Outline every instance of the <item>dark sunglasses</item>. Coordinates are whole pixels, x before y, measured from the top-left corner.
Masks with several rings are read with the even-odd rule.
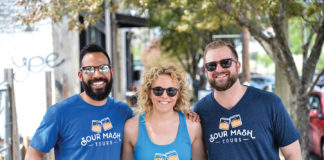
[[[82,72],[83,70],[85,74],[89,75],[89,76],[94,74],[96,68],[98,68],[99,72],[103,74],[105,74],[109,72],[111,67],[111,65],[105,64],[97,66],[89,66],[81,67],[80,69]]]
[[[216,70],[218,62],[222,68],[227,68],[231,67],[232,61],[237,62],[237,60],[230,58],[226,59],[223,59],[219,61],[214,61],[206,63],[205,66],[208,72],[209,70],[210,72]]]
[[[164,92],[165,89],[166,91],[166,92],[169,97],[173,97],[177,94],[178,90],[179,89],[171,87],[169,88],[156,87],[152,88],[152,89],[155,96],[162,96]]]

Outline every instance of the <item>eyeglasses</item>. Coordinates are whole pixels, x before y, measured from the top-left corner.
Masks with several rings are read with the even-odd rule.
[[[173,97],[177,94],[178,90],[178,89],[173,87],[167,88],[157,87],[156,87],[152,88],[152,89],[155,96],[162,96],[164,92],[165,89],[166,91],[166,92],[169,97]]]
[[[85,74],[89,75],[89,76],[94,74],[96,68],[98,68],[99,72],[103,74],[104,74],[108,73],[111,67],[111,65],[105,64],[97,66],[89,66],[81,67],[80,69],[82,72],[83,70]]]
[[[218,62],[222,68],[227,68],[231,67],[232,61],[237,62],[237,60],[230,58],[226,59],[223,59],[219,61],[214,61],[206,63],[205,66],[208,72],[209,70],[210,72],[216,70]]]

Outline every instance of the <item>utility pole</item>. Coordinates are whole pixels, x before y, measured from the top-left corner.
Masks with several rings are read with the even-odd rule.
[[[115,13],[110,11],[108,7],[105,10],[105,23],[106,37],[106,41],[107,51],[111,61],[113,67],[115,71],[113,77],[113,84],[112,95],[115,99],[119,99],[120,97],[120,92],[119,82],[121,82],[122,81],[118,78],[120,77],[119,61],[117,53],[116,45],[117,37],[116,38],[117,30],[116,19],[116,15]],[[111,1],[109,5],[109,3],[106,4],[106,6],[114,5],[112,4],[115,2]]]
[[[242,40],[243,44],[242,57],[242,75],[243,81],[241,82],[250,82],[250,73],[249,66],[250,68],[249,61],[250,56],[249,52],[249,49],[250,35],[249,31],[247,27],[243,27],[242,30]]]
[[[48,109],[52,104],[52,76],[51,71],[46,71],[45,74],[45,81],[46,97],[46,109]],[[54,151],[53,147],[50,152],[44,157],[44,159],[49,160],[55,160]]]
[[[15,102],[14,91],[14,78],[13,69],[5,69],[5,74],[4,78],[5,80],[8,84],[8,93],[7,91],[8,102],[6,107],[9,107],[9,116],[8,114],[9,121],[7,121],[6,125],[6,133],[10,135],[9,142],[8,142],[10,146],[8,149],[8,156],[9,156],[8,160],[14,159],[12,160],[17,160],[21,159],[20,156],[20,151],[19,144],[20,144],[18,132],[17,118]]]

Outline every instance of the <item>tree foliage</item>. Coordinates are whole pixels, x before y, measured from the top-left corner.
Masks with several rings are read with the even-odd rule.
[[[22,24],[26,24],[33,23],[40,21],[47,18],[51,18],[54,23],[60,22],[65,15],[69,19],[69,23],[68,25],[70,30],[74,29],[81,30],[88,27],[88,26],[93,25],[99,20],[103,17],[105,6],[105,0],[18,0],[17,4],[25,7],[25,8],[30,13],[26,14],[20,14],[16,16],[16,21],[22,22]],[[84,20],[81,23],[79,19],[80,15],[82,15]]]

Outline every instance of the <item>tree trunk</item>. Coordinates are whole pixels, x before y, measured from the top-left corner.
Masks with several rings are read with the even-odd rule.
[[[288,81],[284,72],[280,67],[281,66],[276,65],[275,78],[275,92],[281,99],[286,108],[290,115],[291,117],[293,113],[297,113],[295,111],[291,109],[290,104],[291,106],[291,92]],[[294,122],[296,122],[295,120]]]
[[[291,103],[289,102],[292,102],[291,99],[292,94],[296,94],[297,93],[292,93],[291,95],[291,90],[289,85],[287,76],[283,70],[282,69],[280,65],[276,64],[275,79],[275,93],[280,97],[288,111],[291,117],[294,116],[291,114],[296,113],[291,107]],[[285,31],[285,36],[288,41],[289,39],[289,29],[288,22],[287,18],[284,22],[284,28],[286,32]],[[296,122],[294,118],[293,120],[295,122]],[[289,41],[288,42],[289,44]]]
[[[309,117],[308,119],[309,112],[307,108],[308,100],[308,98],[298,98],[297,100],[297,97],[302,97],[302,96],[295,93],[291,93],[293,98],[292,99],[291,108],[295,109],[294,113],[305,113],[303,114],[292,114],[291,116],[294,121],[295,123],[296,121],[296,127],[301,135],[301,139],[300,140],[302,155],[303,159],[309,159],[308,148],[308,141],[309,141],[308,137],[308,133],[309,121],[308,123]]]

